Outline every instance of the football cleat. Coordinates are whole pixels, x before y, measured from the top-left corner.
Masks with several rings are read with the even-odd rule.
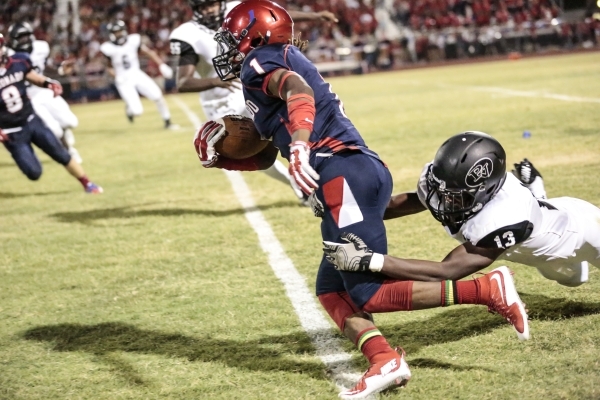
[[[538,176],[542,177],[539,172],[527,158],[519,163],[514,164],[514,168],[513,173],[522,183],[526,185],[530,185]]]
[[[405,360],[405,354],[404,350],[400,348],[396,348],[396,352],[395,356],[391,358],[372,365],[368,369],[358,382],[354,387],[338,394],[341,399],[362,399],[367,397],[372,394],[378,393],[393,386],[405,386],[410,379],[411,375],[408,365]]]
[[[165,129],[172,130],[178,130],[182,128],[177,124],[172,124],[170,120],[165,120]]]
[[[92,182],[88,182],[88,183],[85,188],[85,192],[91,194],[98,194],[103,193],[103,188],[97,185]]]
[[[488,310],[499,314],[507,320],[515,328],[519,340],[529,340],[529,334],[528,317],[524,305],[519,296],[515,287],[511,272],[507,266],[501,266],[484,275],[489,280],[490,288],[490,301],[488,305]]]

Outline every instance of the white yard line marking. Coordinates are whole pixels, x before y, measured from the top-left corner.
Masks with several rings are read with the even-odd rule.
[[[451,87],[459,87],[471,90],[494,93],[507,96],[520,97],[543,98],[551,99],[569,102],[592,103],[600,103],[600,98],[586,97],[573,96],[561,94],[551,93],[544,91],[529,91],[517,90],[499,87],[475,86],[470,86],[448,85],[444,84],[440,86]]]
[[[202,123],[197,114],[192,111],[185,103],[176,96],[170,96],[169,98],[173,100],[177,105],[186,115],[195,128],[195,130],[198,130],[202,125]]]
[[[303,328],[307,333],[316,349],[316,354],[326,366],[331,373],[332,379],[339,389],[343,390],[354,385],[361,375],[355,372],[351,361],[352,355],[344,351],[340,339],[333,335],[332,327],[317,305],[314,295],[307,286],[304,278],[296,269],[291,259],[286,255],[284,250],[264,216],[257,208],[250,190],[240,172],[223,170],[230,181],[236,197],[244,209],[246,217],[258,237],[261,248],[267,254],[269,264],[276,276],[282,283]],[[190,116],[198,117],[178,98],[176,102],[188,116],[191,122],[196,123]]]

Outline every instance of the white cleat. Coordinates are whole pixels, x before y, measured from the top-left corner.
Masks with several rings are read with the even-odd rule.
[[[410,379],[411,375],[408,365],[405,360],[405,353],[403,349],[397,347],[396,351],[400,353],[394,357],[372,365],[369,368],[354,387],[338,394],[341,399],[362,399],[367,397],[372,394],[378,393],[393,386],[405,386]]]

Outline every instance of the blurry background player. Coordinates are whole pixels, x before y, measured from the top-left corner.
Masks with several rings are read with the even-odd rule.
[[[239,80],[223,81],[218,77],[213,67],[212,60],[217,54],[217,44],[213,38],[217,30],[223,22],[224,17],[239,1],[230,2],[210,0],[187,0],[193,11],[193,20],[184,23],[172,31],[170,35],[170,44],[171,54],[179,56],[179,61],[177,71],[177,87],[180,92],[200,92],[200,102],[206,117],[210,120],[214,120],[230,114],[252,117],[246,107]],[[277,159],[272,166],[263,171],[269,176],[286,184],[290,184],[290,178],[287,168]],[[318,13],[308,12],[297,12],[291,16],[301,20],[317,20],[333,22],[338,22],[331,12],[323,11]],[[297,197],[302,200],[304,197],[301,191],[292,186]]]
[[[72,130],[78,126],[78,119],[72,111],[66,101],[60,96],[54,96],[52,90],[28,84],[27,93],[31,100],[35,112],[60,141],[74,159],[81,164],[82,160],[79,153],[74,147],[75,139]],[[48,42],[36,39],[30,24],[26,22],[14,23],[9,27],[7,45],[12,52],[24,52],[29,54],[32,65],[36,72],[43,74],[46,67],[46,61],[50,53],[50,48]],[[65,73],[65,68],[70,68],[68,64],[64,64],[58,71]],[[13,54],[9,51],[9,55]]]
[[[224,80],[241,77],[244,97],[258,129],[263,137],[272,141],[289,163],[289,171],[297,185],[324,205],[321,227],[322,237],[326,240],[339,240],[342,231],[366,235],[368,243],[384,252],[388,248],[383,216],[392,192],[392,175],[376,153],[367,148],[360,134],[345,114],[340,100],[300,49],[307,45],[293,36],[293,21],[285,10],[273,2],[262,0],[249,0],[231,10],[215,37],[219,45],[218,55],[213,60],[218,75]],[[444,282],[409,282],[389,280],[385,276],[367,271],[360,274],[337,271],[322,255],[317,277],[316,293],[322,305],[339,328],[353,342],[369,361],[370,367],[354,387],[339,394],[344,399],[364,398],[391,385],[403,385],[411,376],[403,350],[392,348],[373,322],[370,313],[412,310],[455,304],[482,304],[498,312],[514,326],[520,339],[528,339],[527,315],[515,289],[508,267],[499,268],[477,279],[461,282],[452,282],[447,291]],[[210,144],[224,132],[224,127],[216,121],[209,121],[198,132],[194,144],[204,166],[244,170],[256,170],[260,160],[255,156],[242,160],[232,160],[215,154]]]
[[[429,209],[434,218],[441,222],[449,235],[462,243],[448,254],[441,262],[402,259],[374,253],[357,237],[347,237],[348,244],[325,243],[325,251],[340,270],[368,270],[380,272],[397,279],[428,280],[459,279],[489,266],[498,258],[535,267],[545,277],[566,286],[579,286],[588,280],[588,262],[600,267],[600,209],[586,201],[570,197],[546,199],[542,177],[527,159],[515,165],[514,175],[506,171],[506,155],[500,143],[490,136],[480,132],[466,132],[449,138],[437,152],[433,162],[426,165],[419,180],[417,192],[404,193],[392,197],[385,215],[386,219],[400,217]]]
[[[59,96],[62,92],[62,88],[59,82],[50,79],[36,72],[33,68],[28,53],[15,53],[12,57],[7,57],[4,37],[0,33],[0,140],[9,152],[21,171],[31,180],[38,180],[42,173],[42,167],[33,150],[32,143],[41,149],[54,160],[64,166],[70,174],[79,180],[87,193],[102,193],[102,188],[89,181],[83,169],[68,152],[54,135],[34,112],[32,104],[26,92],[26,82],[52,90],[55,96]]]
[[[115,76],[115,85],[121,97],[126,102],[126,116],[132,123],[135,116],[139,116],[144,112],[139,93],[155,103],[167,129],[178,129],[178,125],[172,125],[170,120],[171,116],[168,106],[158,85],[144,72],[140,68],[138,53],[140,51],[156,62],[162,75],[167,79],[171,79],[173,75],[173,70],[161,60],[157,54],[142,42],[140,34],[128,34],[124,21],[118,20],[107,25],[110,41],[102,43],[99,50],[110,60],[110,67],[109,72]]]

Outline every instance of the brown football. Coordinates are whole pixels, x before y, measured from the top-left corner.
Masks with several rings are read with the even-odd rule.
[[[216,143],[214,147],[218,154],[231,159],[244,159],[256,155],[268,146],[271,141],[265,140],[261,140],[261,137],[252,120],[249,118],[237,115],[225,115],[222,119],[226,132],[224,136]],[[215,122],[221,122],[219,119]]]

